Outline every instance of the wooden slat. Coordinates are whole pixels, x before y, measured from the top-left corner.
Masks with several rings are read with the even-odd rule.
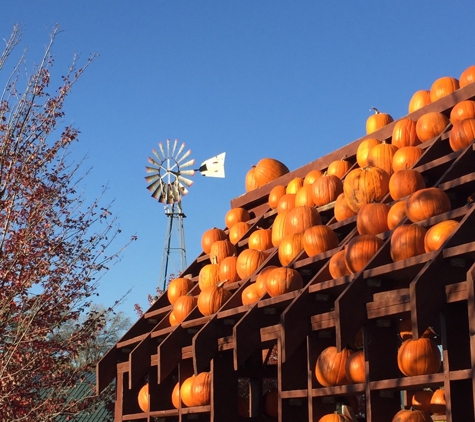
[[[130,389],[138,383],[143,380],[143,378],[148,371],[150,367],[151,343],[151,338],[150,333],[139,343],[129,355],[130,372],[129,377],[129,381],[128,388]]]

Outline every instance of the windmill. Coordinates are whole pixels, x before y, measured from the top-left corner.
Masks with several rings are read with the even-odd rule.
[[[164,205],[164,211],[168,221],[165,236],[165,240],[158,286],[164,291],[167,285],[169,276],[172,272],[169,267],[171,254],[179,254],[179,267],[172,270],[182,272],[187,268],[184,227],[183,220],[186,216],[183,211],[182,199],[188,192],[193,182],[190,177],[193,177],[196,172],[200,172],[203,176],[225,178],[224,166],[225,152],[204,161],[198,169],[192,169],[196,161],[190,158],[191,150],[185,151],[185,142],[178,146],[179,142],[176,138],[173,142],[167,139],[165,145],[161,141],[158,145],[158,149],[152,149],[153,157],[148,157],[148,164],[146,168],[147,175],[145,179],[152,197]],[[173,242],[174,232],[177,238],[175,245]]]

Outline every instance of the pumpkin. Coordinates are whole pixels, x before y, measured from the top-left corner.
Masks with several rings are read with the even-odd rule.
[[[259,297],[262,297],[266,292],[267,294],[267,278],[270,273],[273,269],[278,268],[277,266],[271,265],[270,266],[266,266],[257,276],[255,281],[256,291]]]
[[[282,267],[278,267],[271,270],[267,276],[266,281],[266,290],[268,294],[272,297],[278,296],[283,294],[303,288],[303,280],[300,274],[297,270],[290,268]]]
[[[387,113],[381,113],[377,108],[371,107],[375,114],[368,117],[366,121],[366,134],[368,135],[376,131],[390,123],[393,122],[393,118]]]
[[[241,278],[243,280],[251,276],[262,264],[266,259],[267,255],[264,251],[260,251],[253,249],[244,249],[238,256],[236,264],[236,270],[238,274]]]
[[[233,241],[227,239],[214,242],[211,248],[209,255],[211,262],[219,264],[225,258],[236,254],[236,248],[234,242],[238,243],[234,238],[240,235],[235,233],[238,230],[234,230],[235,227],[239,228],[243,226],[240,225],[248,225],[248,223],[240,222],[233,226],[229,231],[230,239],[232,233]],[[231,233],[232,229],[235,232]]]
[[[334,205],[334,216],[337,222],[338,221],[342,221],[352,217],[353,216],[357,214],[349,207],[345,197],[344,193],[341,193],[337,198]]]
[[[252,166],[250,170],[246,173],[245,180],[245,192],[249,192],[257,188],[258,187],[254,174],[255,170],[255,166]]]
[[[400,148],[396,151],[393,157],[392,167],[394,172],[401,170],[408,169],[412,168],[417,162],[422,155],[424,151],[420,148],[415,146],[408,146]]]
[[[387,221],[388,229],[392,230],[398,226],[406,216],[406,205],[405,201],[399,201],[392,205],[388,212]]]
[[[279,200],[286,192],[286,187],[282,185],[275,185],[271,190],[269,194],[268,201],[269,207],[272,209],[276,209]]]
[[[252,304],[258,301],[262,295],[259,295],[257,291],[256,284],[257,283],[251,283],[246,287],[242,290],[241,295],[242,304],[247,305]]]
[[[398,149],[403,147],[410,146],[415,146],[421,143],[421,142],[417,136],[416,129],[416,121],[409,118],[402,118],[395,123],[392,134],[391,144],[397,147]]]
[[[368,160],[368,155],[371,149],[376,146],[382,143],[381,142],[381,141],[377,139],[373,138],[368,138],[364,140],[358,145],[358,146],[356,154],[357,164],[361,167],[363,168],[369,165]]]
[[[417,90],[413,95],[410,100],[408,108],[408,112],[409,114],[414,112],[422,108],[431,103],[430,96],[430,91],[428,90]]]
[[[167,291],[167,295],[169,302],[173,305],[180,296],[185,295],[192,289],[194,285],[193,281],[189,278],[180,277],[174,279],[168,284]]]
[[[427,232],[424,239],[424,246],[425,252],[429,252],[437,250],[444,244],[447,239],[454,231],[458,225],[458,221],[454,220],[446,220],[432,226]]]
[[[211,249],[212,244],[216,241],[226,239],[227,237],[226,233],[222,230],[218,228],[213,228],[204,232],[202,236],[201,243],[202,248],[205,254],[209,254]]]
[[[173,406],[178,409],[180,406],[180,400],[181,402],[180,395],[180,384],[178,381],[173,389],[171,397],[172,403]]]
[[[288,212],[285,221],[285,235],[300,233],[304,233],[307,229],[313,226],[322,224],[321,216],[316,208],[307,206],[302,206],[294,208]]]
[[[137,399],[138,401],[139,406],[142,411],[143,412],[147,412],[149,409],[149,385],[147,382],[139,391]]]
[[[255,167],[254,172],[254,178],[258,188],[284,175],[285,174],[289,173],[289,169],[281,162],[275,159],[271,158],[264,158],[259,161]]]
[[[364,234],[352,238],[345,247],[345,262],[348,269],[351,273],[356,273],[363,269],[369,261],[376,253],[383,244],[383,240],[374,235],[368,234]]]
[[[312,186],[310,185],[306,185],[299,189],[300,190],[296,193],[295,200],[295,205],[296,207],[306,205],[304,206],[309,206],[313,207],[315,205],[313,201],[312,194]]]
[[[329,261],[328,268],[331,276],[334,279],[345,276],[351,274],[346,265],[345,258],[345,251],[344,249],[332,255]]]
[[[433,422],[433,421],[430,415],[422,411],[413,409],[408,410],[404,409],[401,410],[393,417],[392,422]]]
[[[192,382],[191,389],[191,393],[193,400],[195,406],[204,406],[210,404],[211,390],[211,372],[201,372],[195,376]]]
[[[199,310],[204,316],[208,316],[216,313],[231,296],[231,293],[228,289],[224,288],[225,282],[220,282],[218,285],[206,288],[207,289],[202,290],[198,296],[197,305]]]
[[[446,405],[445,390],[441,388],[435,390],[432,396],[430,401],[430,405],[431,413],[434,415],[445,415],[446,413]]]
[[[251,249],[255,249],[264,251],[272,247],[272,229],[267,229],[259,228],[253,232],[249,237],[248,242],[248,247]]]
[[[289,211],[285,211],[283,212],[278,214],[275,218],[271,229],[272,235],[272,243],[274,247],[280,246],[279,245],[286,232],[286,219],[288,212]]]
[[[445,96],[450,94],[459,88],[459,83],[458,79],[448,76],[444,76],[434,81],[430,89],[430,98],[432,103],[439,99]]]
[[[349,416],[341,414],[337,412],[333,412],[335,413],[325,415],[318,420],[318,422],[353,422],[354,420]]]
[[[367,167],[354,169],[348,173],[343,184],[344,192],[348,205],[354,212],[358,212],[363,205],[368,203],[381,201],[388,192],[389,188],[389,176],[387,172],[379,168],[367,166]]]
[[[298,191],[303,185],[303,181],[304,179],[300,177],[295,177],[295,178],[291,180],[288,184],[286,188],[286,193],[289,193],[296,194]]]
[[[410,224],[408,225],[402,225],[396,228],[391,236],[390,251],[391,258],[395,262],[407,259],[424,253],[424,237],[427,231],[425,228],[416,224]]]
[[[352,352],[348,349],[344,348],[340,353],[335,346],[329,346],[321,352],[317,359],[315,367],[315,375],[318,382],[324,387],[340,385],[344,385],[349,383],[345,370],[346,361]]]
[[[295,208],[295,200],[296,194],[284,194],[279,200],[276,209],[279,214],[283,212],[291,210],[291,209]]]
[[[346,377],[350,383],[361,383],[365,382],[366,376],[364,351],[360,350],[348,356],[345,365],[345,371]]]
[[[371,149],[368,155],[368,164],[375,167],[379,168],[383,170],[390,175],[393,173],[392,164],[394,155],[398,148],[397,146],[387,143],[383,141],[383,142],[376,146]]]
[[[314,256],[335,248],[338,246],[339,242],[338,236],[336,234],[331,228],[325,225],[316,225],[309,228],[304,232],[302,240],[303,248],[309,257]]]
[[[238,222],[244,222],[250,220],[251,216],[247,210],[241,207],[231,208],[226,214],[225,217],[225,221],[226,227],[230,228],[235,224]]]
[[[343,184],[340,178],[336,176],[325,173],[322,177],[316,179],[312,185],[312,198],[314,203],[318,206],[322,206],[334,201],[343,191]]]
[[[374,202],[363,205],[357,215],[356,222],[357,230],[359,234],[370,234],[374,235],[382,233],[389,230],[387,223],[387,218],[390,208],[389,204]]]
[[[218,277],[219,281],[222,282],[226,281],[230,283],[237,282],[241,279],[237,273],[236,267],[237,261],[237,256],[233,255],[234,256],[229,256],[224,258],[219,264]]]
[[[248,231],[251,226],[249,223],[245,222],[239,222],[235,224],[229,229],[229,242],[234,245],[236,245],[244,236]],[[225,256],[229,256],[231,254],[229,254]]]
[[[323,172],[317,169],[313,169],[308,172],[304,178],[304,186],[313,184],[313,183],[317,178],[322,176],[323,174]]]
[[[398,200],[402,198],[410,195],[418,190],[425,188],[425,183],[423,178],[421,174],[416,170],[407,168],[409,169],[399,170],[393,174],[390,178],[389,183],[389,191],[390,195],[394,200]]]
[[[460,76],[459,80],[459,84],[460,88],[462,88],[474,82],[475,82],[475,67],[474,65],[465,69]]]
[[[419,139],[423,142],[429,141],[444,132],[450,122],[448,118],[443,114],[439,112],[429,112],[424,114],[417,120],[416,127],[416,132]]]
[[[327,174],[332,175],[334,175],[341,179],[343,179],[343,178],[347,172],[348,172],[352,165],[347,159],[346,161],[346,156],[344,156],[341,160],[337,160],[330,163],[327,170]]]
[[[293,233],[285,236],[280,243],[278,249],[278,257],[281,265],[286,266],[290,264],[300,253],[303,249],[303,233]]]
[[[192,386],[195,376],[196,375],[192,375],[184,380],[180,388],[180,395],[182,402],[185,406],[190,407],[195,406],[195,403],[193,397],[192,390]]]
[[[273,418],[277,418],[278,416],[278,390],[275,388],[271,388],[265,392],[263,397],[264,407],[264,414],[269,417]]]
[[[465,119],[471,119],[475,118],[475,101],[471,100],[463,100],[456,104],[452,109],[450,113],[450,123],[454,124]]]
[[[175,318],[176,324],[180,324],[191,312],[195,307],[197,303],[197,297],[188,294],[183,296],[179,297],[174,304],[172,313],[173,313]]]
[[[417,340],[409,339],[404,341],[398,350],[397,359],[398,366],[401,372],[406,376],[411,376],[432,374],[438,372],[441,362],[440,352],[436,344],[431,338],[422,337]]]
[[[475,138],[475,118],[470,118],[455,123],[450,133],[449,138],[449,142],[450,146],[453,151],[457,151],[465,148],[472,143]]]
[[[423,411],[427,413],[431,413],[430,405],[430,401],[432,397],[433,393],[431,390],[419,390],[413,393],[411,400],[411,404],[414,409]]]
[[[406,214],[410,221],[414,223],[425,220],[425,219],[450,211],[451,207],[450,199],[444,191],[435,187],[428,187],[430,188],[421,189],[415,192],[406,199]]]
[[[411,316],[404,318],[399,322],[399,335],[403,341],[414,338],[413,337]],[[435,333],[431,327],[428,327],[423,333],[421,337],[432,338],[434,337]]]
[[[169,315],[169,320],[170,326],[175,326],[179,324],[176,319],[175,315],[172,310]]]
[[[219,278],[219,271],[220,265],[213,260],[213,263],[207,264],[202,267],[199,272],[198,277],[198,282],[200,290],[204,290],[206,287],[210,287],[215,285],[219,283],[220,279]]]

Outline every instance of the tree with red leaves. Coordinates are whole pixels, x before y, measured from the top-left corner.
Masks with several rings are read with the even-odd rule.
[[[107,252],[120,232],[108,206],[101,206],[98,199],[88,203],[80,193],[83,175],[79,174],[80,165],[68,162],[69,146],[78,139],[78,130],[70,126],[64,126],[64,102],[76,82],[95,57],[89,57],[82,68],[78,68],[77,59],[73,59],[57,90],[50,88],[53,63],[51,49],[59,30],[55,26],[41,62],[23,78],[24,56],[20,57],[0,94],[0,421],[49,421],[61,416],[69,418],[91,405],[91,397],[73,400],[68,397],[72,387],[80,383],[84,372],[93,369],[86,365],[75,365],[79,353],[99,335],[108,315],[98,318],[97,311],[89,312],[99,279],[106,269],[118,259],[123,247],[112,253]],[[15,25],[0,60],[0,71],[4,71],[4,64],[21,40],[21,30]],[[73,324],[76,330],[69,336],[57,335],[66,324]]]

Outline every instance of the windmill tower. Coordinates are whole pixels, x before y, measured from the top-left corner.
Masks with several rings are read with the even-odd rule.
[[[185,142],[178,147],[178,140],[171,141],[167,138],[166,145],[160,142],[157,149],[152,149],[153,157],[148,157],[149,165],[145,167],[148,174],[145,178],[147,182],[147,189],[151,192],[151,196],[163,204],[167,221],[159,280],[159,287],[163,292],[166,288],[171,274],[177,275],[185,270],[187,266],[184,227],[184,220],[186,216],[183,211],[183,203],[182,199],[187,193],[193,182],[190,178],[198,171],[204,176],[225,178],[224,166],[225,152],[203,162],[199,169],[191,169],[196,160],[190,158],[191,150],[185,151]],[[175,267],[171,269],[172,256],[179,257],[175,262]]]

